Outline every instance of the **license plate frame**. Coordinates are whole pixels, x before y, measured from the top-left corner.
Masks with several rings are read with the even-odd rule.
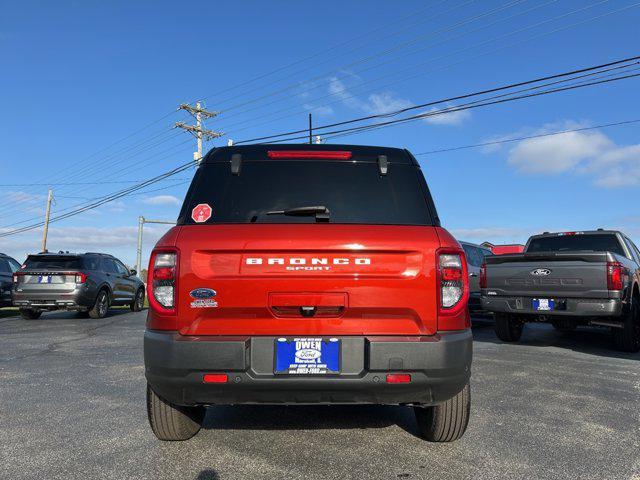
[[[339,338],[309,337],[281,337],[274,340],[274,374],[292,376],[318,376],[339,375],[341,371],[342,342]]]
[[[556,310],[556,300],[551,298],[532,298],[532,306],[534,310],[539,311],[552,311]]]

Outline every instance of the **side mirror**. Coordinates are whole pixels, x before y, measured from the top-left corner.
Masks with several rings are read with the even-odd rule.
[[[130,271],[130,275],[133,276],[134,276],[138,273],[137,272],[135,269],[131,269]]]

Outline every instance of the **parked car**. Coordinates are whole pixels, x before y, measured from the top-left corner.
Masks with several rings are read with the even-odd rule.
[[[495,313],[495,327],[497,336],[504,341],[519,341],[524,323],[532,321],[550,322],[559,330],[573,329],[581,325],[593,325],[611,328],[615,345],[620,350],[632,352],[640,351],[640,251],[627,236],[618,231],[600,229],[596,231],[553,233],[531,236],[523,254],[487,257],[481,275],[482,299],[483,308]]]
[[[495,255],[499,255],[517,253],[523,253],[525,246],[521,244],[507,244],[495,245],[489,242],[484,242],[480,245],[488,249]]]
[[[468,304],[469,312],[477,314],[486,312],[482,309],[481,297],[481,293],[479,281],[479,276],[481,268],[484,262],[485,257],[493,255],[490,249],[483,246],[463,241],[458,241],[464,250],[467,262],[467,266],[469,278],[469,287],[470,291]]]
[[[144,305],[145,291],[144,283],[136,276],[136,270],[130,270],[116,258],[110,255],[97,253],[72,254],[62,252],[58,253],[41,253],[28,256],[22,269],[13,273],[13,288],[12,292],[13,304],[18,307],[23,318],[28,319],[38,319],[43,311],[64,310],[73,310],[87,313],[91,318],[103,318],[108,312],[110,306],[130,305],[132,311],[141,311]]]
[[[8,307],[12,305],[11,297],[12,277],[14,272],[20,269],[20,264],[14,259],[6,254],[0,253],[0,307]]]
[[[412,406],[424,439],[447,442],[460,438],[467,427],[470,405],[469,384],[472,342],[467,304],[468,272],[462,247],[442,226],[418,163],[406,149],[339,145],[258,145],[218,148],[208,153],[194,175],[175,227],[159,240],[150,257],[148,286],[150,307],[144,341],[148,417],[154,434],[161,440],[185,440],[199,431],[207,404],[399,404]]]

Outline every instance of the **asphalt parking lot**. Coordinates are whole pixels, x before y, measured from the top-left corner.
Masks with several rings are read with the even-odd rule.
[[[522,344],[506,345],[496,340],[489,323],[476,323],[472,417],[466,436],[458,443],[434,445],[418,440],[413,416],[408,408],[363,406],[351,407],[210,407],[203,430],[189,442],[163,444],[155,439],[147,425],[144,394],[145,384],[142,360],[142,336],[146,312],[132,314],[127,310],[112,311],[112,316],[102,320],[83,319],[67,313],[46,314],[36,322],[7,317],[0,320],[0,478],[79,479],[96,478],[211,479],[260,478],[314,479],[481,478],[575,478],[640,479],[640,355],[619,354],[606,348],[608,333],[591,329],[563,335],[544,325],[527,326]]]

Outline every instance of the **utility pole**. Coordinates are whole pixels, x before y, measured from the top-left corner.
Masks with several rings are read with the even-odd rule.
[[[136,266],[136,270],[138,274],[140,274],[142,265],[141,264],[142,250],[143,228],[145,223],[163,224],[170,225],[174,225],[177,223],[175,222],[159,220],[153,220],[147,219],[142,216],[138,216],[138,232],[137,247]]]
[[[313,143],[312,136],[312,115],[310,112],[308,116],[309,122],[309,144],[311,144]]]
[[[53,198],[53,190],[49,188],[48,194],[46,210],[44,226],[42,242],[42,252],[47,252],[46,246],[48,230],[48,227],[50,219],[50,213],[51,205]]]
[[[181,128],[195,136],[197,140],[197,152],[194,152],[194,160],[198,166],[203,156],[203,139],[211,140],[225,134],[222,132],[216,132],[203,128],[203,120],[217,116],[220,112],[213,112],[205,110],[201,105],[201,102],[197,101],[195,107],[188,104],[181,104],[178,108],[178,110],[184,110],[191,114],[195,119],[197,125],[188,125],[183,122],[177,122],[173,128]]]

